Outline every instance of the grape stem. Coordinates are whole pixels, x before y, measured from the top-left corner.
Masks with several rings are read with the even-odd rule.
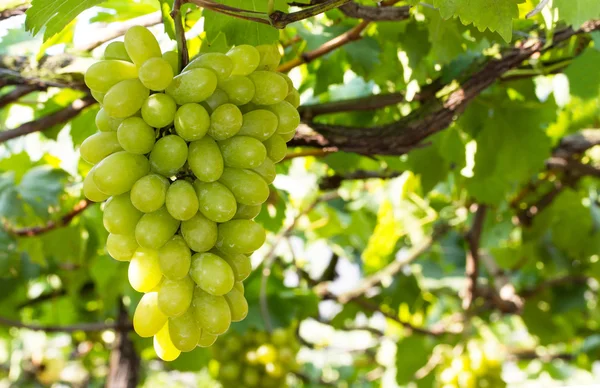
[[[189,60],[189,56],[183,23],[183,17],[181,13],[181,7],[185,2],[185,0],[174,0],[173,9],[170,16],[174,19],[176,38],[178,48],[179,58],[179,66],[181,70],[188,64]]]

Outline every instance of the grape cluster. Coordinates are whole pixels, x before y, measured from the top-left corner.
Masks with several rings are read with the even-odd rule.
[[[467,350],[457,357],[450,353],[446,354],[441,366],[437,380],[442,388],[504,388],[506,385],[501,376],[502,370],[502,366],[497,349],[492,349],[484,344],[476,342],[470,342],[467,347]]]
[[[228,334],[222,346],[213,349],[214,359],[220,364],[214,376],[226,387],[285,387],[287,373],[297,370],[296,355],[300,347],[292,329],[277,328],[271,334],[261,331],[250,331],[241,336],[234,333]]]
[[[286,142],[292,138],[299,123],[299,96],[288,77],[274,71],[281,58],[276,47],[239,45],[225,53],[203,53],[193,60],[179,73],[177,52],[161,53],[158,42],[149,30],[137,25],[127,30],[123,42],[113,42],[107,46],[103,60],[91,66],[85,74],[85,82],[102,107],[95,118],[99,131],[84,141],[80,148],[81,157],[93,165],[83,184],[84,196],[95,202],[106,201],[103,220],[109,235],[106,244],[107,251],[114,259],[129,262],[128,277],[133,288],[144,294],[134,314],[134,329],[142,337],[154,337],[154,347],[162,360],[174,360],[182,352],[212,345],[218,336],[226,332],[231,323],[244,319],[248,310],[242,282],[251,272],[250,255],[265,242],[265,230],[253,220],[270,194],[268,185],[275,179],[275,164],[283,159],[287,151]]]

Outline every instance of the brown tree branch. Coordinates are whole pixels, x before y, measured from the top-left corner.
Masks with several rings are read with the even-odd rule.
[[[319,185],[319,189],[324,191],[327,190],[333,190],[339,188],[343,181],[355,180],[378,179],[392,179],[403,174],[403,171],[373,171],[358,170],[347,174],[335,174],[321,178]]]
[[[10,18],[14,16],[24,15],[29,6],[24,4],[13,8],[6,9],[2,11],[0,11],[0,21]]]
[[[43,331],[47,333],[56,333],[61,332],[70,333],[79,331],[88,332],[95,332],[109,330],[115,330],[119,329],[131,331],[134,327],[129,322],[125,324],[117,322],[115,323],[100,322],[96,323],[84,323],[64,326],[50,325],[42,325],[24,322],[4,317],[0,317],[0,325],[35,331]]]
[[[472,226],[465,238],[468,243],[469,247],[466,257],[466,262],[465,271],[467,279],[467,288],[465,296],[463,300],[463,309],[468,312],[472,307],[473,303],[477,297],[477,281],[479,273],[479,260],[480,262],[479,250],[480,242],[486,215],[487,210],[487,206],[481,204],[477,206]]]
[[[547,168],[555,170],[567,171],[574,175],[583,176],[589,176],[600,177],[600,169],[589,164],[585,164],[575,160],[566,159],[558,157],[550,157],[546,162]]]
[[[340,9],[345,15],[349,17],[363,19],[373,21],[401,21],[410,18],[410,7],[408,6],[399,7],[389,6],[370,6],[362,5],[354,2],[350,2],[340,7]]]
[[[577,284],[578,285],[586,284],[589,279],[587,276],[581,275],[567,275],[565,276],[547,280],[540,283],[536,286],[532,288],[521,291],[519,295],[524,298],[530,298],[549,288],[555,287],[556,286]]]
[[[136,351],[133,342],[129,337],[130,329],[130,320],[126,309],[120,298],[119,301],[119,312],[117,333],[111,352],[109,367],[109,374],[107,378],[105,388],[111,388],[115,387],[124,388],[133,388],[137,387],[139,381],[140,363],[140,358]]]
[[[26,85],[22,86],[18,86],[10,92],[4,95],[0,96],[0,109],[7,105],[16,101],[22,97],[34,91],[39,90],[39,88],[33,85]]]
[[[173,4],[173,9],[171,13],[171,17],[173,18],[175,26],[175,31],[178,50],[179,58],[179,67],[181,71],[186,67],[189,62],[189,55],[183,22],[183,17],[185,17],[181,12],[181,7],[185,2],[185,0],[175,0]]]

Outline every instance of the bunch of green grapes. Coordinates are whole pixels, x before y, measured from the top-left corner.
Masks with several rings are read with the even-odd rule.
[[[277,328],[271,334],[261,331],[249,331],[242,336],[232,333],[227,335],[222,346],[218,348],[213,348],[214,359],[218,362],[219,366],[215,376],[225,387],[285,387],[287,374],[297,370],[296,355],[300,347],[294,332],[291,328],[286,329]]]
[[[144,293],[134,315],[134,329],[142,337],[153,337],[157,354],[164,360],[172,360],[198,346],[209,346],[235,322],[245,319],[248,309],[242,282],[251,272],[250,255],[265,243],[265,230],[253,220],[269,195],[269,186],[275,178],[275,164],[283,159],[287,151],[286,142],[292,139],[300,119],[297,110],[299,96],[288,77],[274,71],[281,58],[276,47],[239,45],[225,53],[205,53],[194,59],[180,73],[177,52],[161,53],[158,42],[149,30],[137,25],[128,30],[122,42],[112,42],[106,49],[103,60],[91,66],[85,74],[85,82],[102,107],[95,118],[98,131],[81,145],[81,157],[93,165],[83,184],[84,196],[95,202],[105,201],[103,222],[109,233],[105,248],[114,259],[129,262],[128,276],[133,289]]]
[[[482,344],[475,342],[470,342],[467,350],[457,357],[450,353],[446,354],[437,379],[441,388],[504,388],[506,384],[501,377],[502,367],[498,352]]]

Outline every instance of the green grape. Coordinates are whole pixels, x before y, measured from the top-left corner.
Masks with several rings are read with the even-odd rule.
[[[279,103],[265,107],[277,115],[279,124],[277,130],[276,134],[287,134],[291,132],[295,132],[297,128],[300,123],[300,116],[297,110],[293,105],[286,101],[283,101]]]
[[[203,102],[209,112],[211,113],[220,106],[229,102],[229,98],[225,92],[221,89],[217,88],[213,94],[209,98]]]
[[[233,67],[233,62],[230,57],[224,54],[216,52],[209,52],[207,53],[202,53],[188,64],[183,70],[186,71],[196,68],[203,68],[212,70],[216,74],[218,81],[227,79],[231,74]]]
[[[260,53],[255,47],[248,45],[239,45],[229,50],[226,55],[232,59],[233,65],[232,75],[240,75],[244,76],[249,74],[256,70],[260,62]]]
[[[182,236],[176,235],[160,248],[158,255],[160,268],[162,273],[167,279],[176,280],[184,278],[188,274],[191,263],[191,251]]]
[[[285,141],[278,135],[275,135],[263,142],[264,145],[267,151],[267,157],[275,163],[277,163],[284,159],[287,154],[287,146]]]
[[[255,222],[250,220],[233,220],[218,225],[218,236],[216,246],[219,250],[226,252],[239,253],[243,253],[248,254],[253,252],[259,248],[264,244],[266,236],[263,227]]]
[[[213,71],[208,69],[198,68],[183,72],[182,73],[174,77],[172,82],[166,90],[167,94],[174,98],[174,99],[179,106],[187,103],[202,102],[212,95],[217,86],[217,77]]]
[[[290,348],[286,346],[287,347],[278,347],[279,353],[279,360],[285,364],[289,365],[294,363],[295,361],[295,356],[294,351]]]
[[[138,248],[138,245],[134,235],[126,235],[112,234],[112,233],[108,235],[106,243],[106,249],[110,256],[119,261],[130,261],[133,255]]]
[[[146,154],[151,151],[155,143],[155,130],[151,127],[140,117],[129,117],[122,121],[117,131],[118,141],[121,146],[128,152],[136,154]]]
[[[208,130],[208,134],[217,141],[226,139],[235,135],[241,128],[243,119],[242,114],[236,106],[228,103],[220,106],[214,110],[210,118],[210,126]]]
[[[293,82],[290,77],[286,74],[282,73],[276,73],[279,75],[285,80],[288,86],[288,90],[290,91],[294,89],[295,89]]]
[[[109,116],[102,107],[98,112],[95,119],[95,123],[99,131],[106,132],[112,131],[116,131],[124,119],[114,118]]]
[[[241,112],[244,114],[248,113],[255,110],[261,109],[261,107],[251,102],[248,103],[240,106],[239,107]]]
[[[133,26],[126,31],[124,38],[124,44],[129,56],[138,68],[148,60],[148,59],[156,57],[162,57],[161,49],[154,35],[146,28],[142,26]]]
[[[106,93],[93,90],[90,90],[90,92],[92,96],[96,101],[102,105],[104,100],[104,95],[105,97]]]
[[[177,134],[185,140],[189,142],[201,139],[207,132],[210,125],[210,118],[208,113],[204,107],[199,104],[193,103],[189,103],[181,106],[177,111],[174,118],[174,124]]]
[[[252,266],[251,261],[249,257],[243,254],[239,253],[228,253],[222,252],[214,249],[210,252],[217,255],[227,262],[231,268],[232,268],[236,284],[239,282],[240,283],[247,278],[250,274],[252,270]],[[243,294],[243,287],[241,290]]]
[[[258,167],[251,169],[260,175],[264,179],[267,184],[271,184],[275,180],[276,176],[276,169],[275,165],[269,158],[265,158],[262,164]]]
[[[273,135],[277,129],[278,125],[278,118],[274,113],[268,110],[261,109],[248,112],[243,115],[243,123],[238,135],[250,136],[259,140],[260,141],[265,141]]]
[[[105,205],[103,217],[103,223],[105,228],[109,233],[120,234],[133,234],[136,226],[142,215],[140,211],[134,207],[130,199],[129,192],[109,198]]]
[[[177,110],[177,107],[172,97],[162,93],[157,93],[148,97],[143,103],[141,110],[142,117],[147,124],[155,128],[161,128],[166,127],[172,124]]]
[[[104,54],[104,60],[121,60],[131,62],[131,59],[127,53],[124,42],[115,41],[108,44],[105,49]]]
[[[188,182],[183,180],[179,180],[172,183],[167,192],[166,197],[166,205],[167,209],[173,218],[182,221],[190,220],[198,211],[199,205],[198,196],[197,196],[193,186]]]
[[[188,277],[184,277],[183,279],[177,280],[164,280],[158,292],[158,303],[159,307],[164,314],[170,317],[180,316],[186,312],[191,304],[192,297],[194,289],[194,282]]]
[[[207,218],[215,222],[225,222],[233,218],[237,208],[235,197],[225,186],[218,182],[203,182],[196,180],[194,186],[199,203],[199,211]]]
[[[141,108],[144,101],[149,95],[149,90],[137,79],[129,79],[120,82],[111,88],[105,95],[103,103],[104,103],[103,107],[110,116],[117,118],[125,118],[133,115]]]
[[[260,345],[256,351],[258,363],[259,362],[264,365],[275,362],[277,358],[277,351],[273,345],[269,344]]]
[[[273,378],[280,378],[282,377],[284,373],[280,363],[274,362],[272,363],[268,363],[265,365],[265,369],[267,373],[267,375]],[[266,383],[269,384],[271,383]]]
[[[141,337],[146,338],[151,337],[160,331],[167,322],[168,317],[162,313],[158,307],[158,294],[154,292],[144,294],[136,308],[133,319],[133,326],[136,333]]]
[[[217,335],[223,334],[229,329],[231,321],[231,314],[227,303],[224,297],[211,295],[198,287],[196,287],[194,293],[192,306],[195,318],[199,326],[204,330],[212,334]]]
[[[132,79],[137,79],[138,75],[137,67],[132,63],[126,61],[116,60],[104,60],[96,63],[90,66],[86,72],[84,78],[85,84],[92,90],[102,93],[106,93],[115,85],[125,80]]]
[[[219,142],[218,144],[222,154],[225,166],[240,168],[254,168],[260,166],[264,161],[266,157],[266,150],[263,144],[258,140],[252,137],[246,136],[235,136]]]
[[[227,380],[231,381],[238,380],[240,376],[241,372],[241,368],[239,364],[235,362],[227,362],[222,365],[219,369],[219,378],[223,380]]]
[[[253,368],[246,368],[244,371],[242,379],[243,383],[250,387],[254,387],[259,385],[260,380],[260,376],[257,370]]]
[[[196,348],[201,334],[201,329],[196,322],[192,310],[188,309],[185,313],[179,316],[169,318],[169,333],[174,346],[182,352],[188,352]]]
[[[233,218],[234,219],[252,219],[256,217],[260,212],[262,207],[261,205],[245,205],[237,203],[237,209],[236,213]]]
[[[255,85],[255,93],[252,102],[259,105],[270,105],[282,102],[288,94],[288,87],[287,83],[283,77],[276,73],[268,71],[256,71],[248,76]]]
[[[180,73],[179,60],[179,56],[177,52],[178,51],[168,51],[162,54],[162,58],[167,61],[170,65],[172,69],[173,74],[175,74],[175,75]]]
[[[158,260],[158,252],[152,249],[140,247],[135,252],[129,264],[128,273],[129,282],[134,289],[139,292],[149,292],[155,288],[160,282],[162,278]]]
[[[233,270],[225,260],[218,256],[212,253],[198,253],[192,256],[192,262],[190,272],[190,276],[201,289],[212,295],[221,296],[226,294],[232,290],[235,280]]]
[[[245,76],[234,75],[229,78],[220,82],[219,86],[227,95],[231,103],[239,106],[247,104],[252,100],[255,94],[255,85],[249,78]]]
[[[166,194],[169,187],[169,181],[165,178],[157,174],[149,174],[138,180],[133,186],[130,193],[130,198],[133,205],[142,212],[149,213],[156,211],[162,207],[165,203]]]
[[[86,198],[94,202],[102,202],[109,198],[110,196],[100,191],[94,182],[95,168],[92,168],[88,173],[83,182],[83,192]]]
[[[244,296],[243,292],[241,292],[237,289],[233,288],[230,292],[225,295],[224,296],[229,306],[231,313],[231,318],[232,322],[237,322],[241,321],[247,317],[248,311],[248,305],[247,301]]]
[[[109,195],[118,195],[129,191],[136,181],[149,172],[149,165],[148,161],[144,156],[130,153],[124,151],[120,151],[110,155],[96,165],[94,175],[94,182],[100,191]]]
[[[190,143],[188,157],[188,165],[198,180],[205,182],[212,182],[218,180],[222,175],[224,168],[224,164],[222,156],[217,143],[211,138],[207,136],[199,140]]]
[[[260,383],[261,384],[261,388],[278,388],[285,385],[281,380],[280,382],[281,377],[274,377],[267,374],[263,376],[262,377]],[[267,368],[267,366],[264,367]]]
[[[278,49],[275,45],[260,45],[255,47],[259,51],[260,57],[260,63],[256,70],[262,70],[275,71],[279,65],[281,59],[281,55]]]
[[[284,345],[288,343],[289,334],[288,333],[285,329],[281,328],[275,328],[271,334],[271,340],[273,344],[279,347]]]
[[[114,132],[98,132],[85,139],[80,147],[80,156],[86,161],[91,164],[95,164],[99,162],[109,155],[122,150],[117,138],[117,134]]]
[[[293,139],[296,133],[296,131],[290,131],[292,132],[278,134],[285,143],[286,143]]]
[[[248,351],[245,355],[245,361],[250,365],[255,365],[258,363],[255,351]],[[255,341],[248,341],[252,343]],[[248,340],[251,340],[249,337]]]
[[[156,172],[164,176],[169,177],[174,176],[184,165],[188,157],[188,147],[185,141],[180,137],[176,135],[169,135],[159,139],[155,144],[155,145],[149,156],[150,163],[152,171]]]
[[[158,249],[168,242],[172,238],[179,228],[180,222],[172,217],[168,212],[165,206],[151,213],[147,213],[142,216],[135,228],[135,235],[139,245],[146,248]]]
[[[150,58],[139,67],[138,74],[139,78],[143,85],[149,89],[155,91],[161,91],[166,89],[172,81],[174,74],[170,63],[161,57],[162,58]]]
[[[181,353],[181,351],[176,348],[172,341],[170,337],[169,328],[169,322],[167,322],[161,329],[153,338],[153,346],[158,357],[164,361],[168,362],[173,361],[178,358]]]
[[[181,233],[190,249],[196,252],[205,252],[211,249],[215,244],[217,237],[217,226],[215,222],[209,220],[199,213],[197,213],[194,217],[181,223]]]
[[[210,333],[206,330],[201,330],[201,334],[197,346],[200,347],[204,348],[212,346],[215,342],[218,336]]]
[[[294,108],[298,108],[300,104],[300,96],[299,92],[295,89],[291,89],[291,90],[288,94],[285,99],[285,101],[289,102]]]
[[[227,167],[224,170],[219,182],[223,184],[232,192],[238,203],[249,205],[259,205],[265,202],[269,195],[269,188],[266,182],[255,172],[248,170]]]
[[[238,289],[240,292],[244,293],[244,287],[243,282],[239,281],[234,284],[234,288]]]

